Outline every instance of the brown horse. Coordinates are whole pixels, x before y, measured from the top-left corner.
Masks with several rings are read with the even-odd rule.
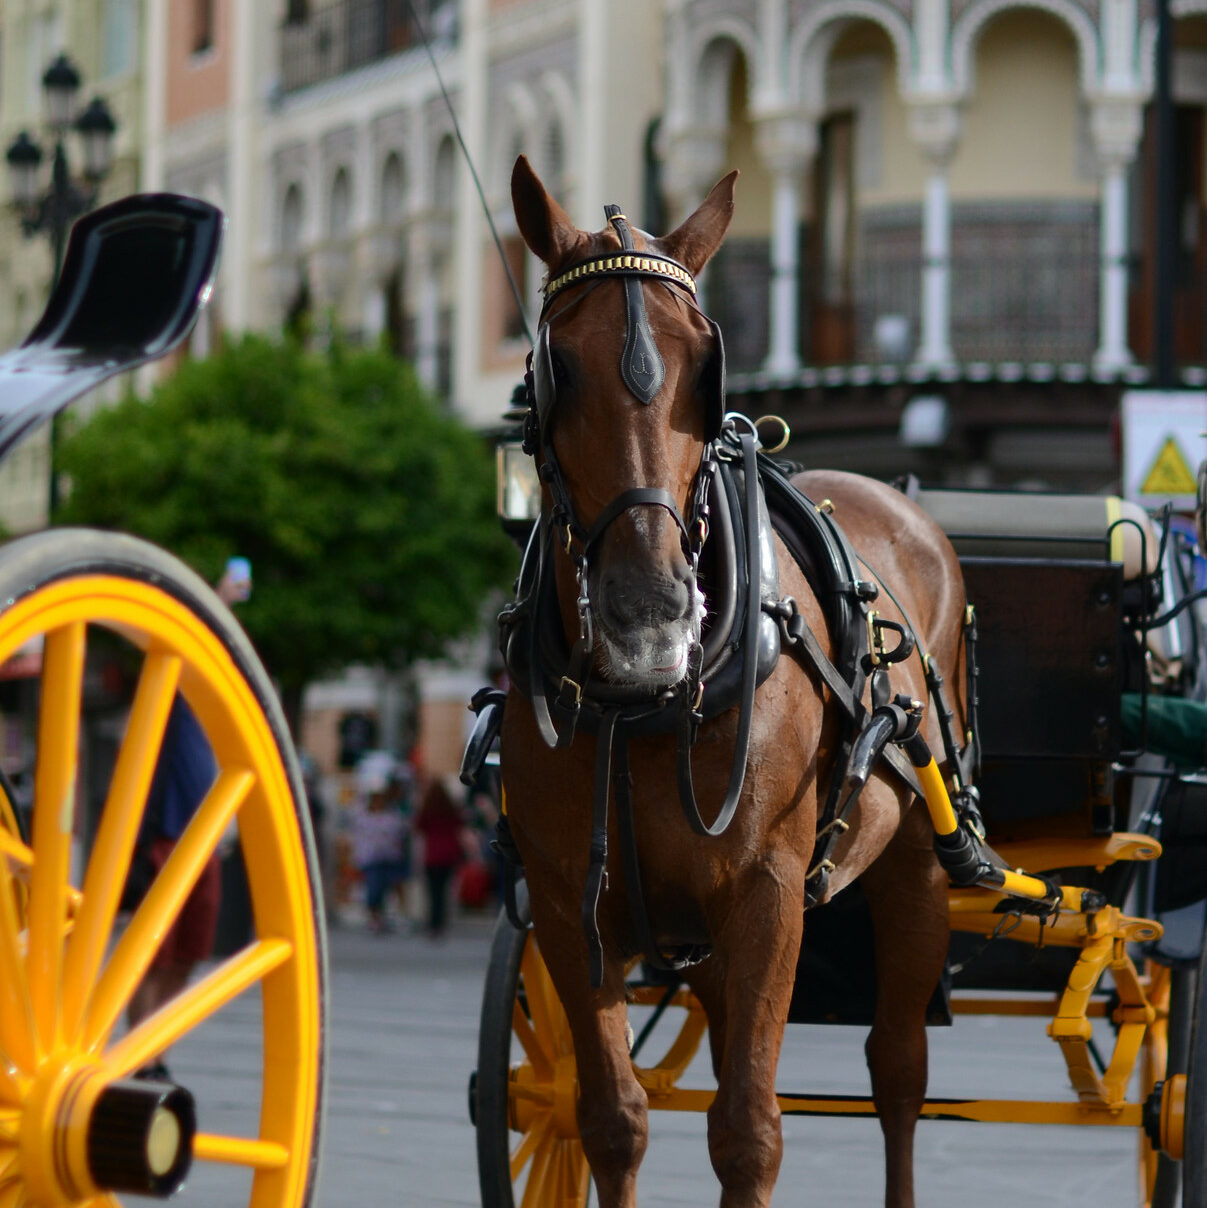
[[[716,334],[674,268],[698,275],[720,244],[732,218],[735,171],[675,231],[659,240],[628,228],[622,217],[595,234],[578,230],[521,157],[512,174],[512,195],[519,231],[553,278],[584,264],[545,306],[537,353],[549,381],[536,383],[541,432],[533,446],[545,468],[545,510],[567,496],[578,525],[549,555],[566,643],[588,644],[589,674],[603,687],[655,690],[683,679],[705,607],[684,537],[702,457],[714,432]],[[724,1207],[768,1205],[783,1153],[775,1074],[805,921],[805,888],[817,834],[819,799],[835,761],[840,727],[829,691],[800,657],[785,652],[756,693],[743,788],[732,823],[718,838],[693,832],[679,808],[673,733],[634,737],[629,762],[634,828],[650,928],[659,947],[705,945],[712,954],[683,974],[706,1010],[718,1093],[708,1115],[708,1144]],[[512,690],[505,711],[501,750],[506,806],[528,884],[534,928],[572,1028],[580,1085],[577,1123],[603,1208],[634,1205],[637,1170],[648,1140],[647,1096],[632,1072],[626,1039],[625,961],[642,952],[613,815],[605,880],[597,908],[603,981],[593,988],[591,950],[580,916],[590,866],[599,738],[580,729],[571,743],[552,748],[530,699]],[[944,966],[948,934],[945,888],[925,807],[904,785],[878,770],[864,791],[836,848],[826,898],[860,878],[875,922],[878,1002],[866,1051],[887,1157],[887,1205],[913,1205],[912,1141],[926,1086],[925,1009]],[[891,590],[876,605],[883,616],[912,626],[921,646],[954,681],[965,601],[961,573],[946,537],[920,509],[887,486],[848,473],[806,473],[794,481],[813,499],[828,498],[853,547]],[[738,724],[736,706],[701,725],[691,754],[703,817],[714,818],[725,794]],[[777,537],[778,581],[828,651],[834,640],[805,576]],[[926,681],[919,657],[893,667],[893,690],[925,701]],[[599,259],[627,245],[654,261],[651,271],[613,274]],[[933,750],[943,750],[932,708],[922,730]],[[622,356],[650,381],[621,373]],[[567,555],[589,538],[590,558]]]

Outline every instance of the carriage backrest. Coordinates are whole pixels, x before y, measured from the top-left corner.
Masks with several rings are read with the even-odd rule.
[[[977,614],[980,717],[983,766],[978,782],[991,834],[1000,841],[1052,827],[1099,835],[1126,824],[1116,816],[1112,765],[1121,752],[1120,698],[1135,670],[1127,664],[1125,625],[1127,585],[1158,570],[1160,545],[1155,529],[1144,510],[1117,497],[995,492],[923,490],[915,497],[947,533],[960,557],[968,598]]]

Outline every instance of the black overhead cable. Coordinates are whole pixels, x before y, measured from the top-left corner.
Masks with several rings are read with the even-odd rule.
[[[533,339],[522,295],[514,276],[484,194],[484,190],[465,141],[456,113],[441,74],[425,29],[411,0],[407,0],[407,7],[426,51],[444,100],[450,114],[457,140],[470,172],[495,245],[501,260],[526,338],[531,345]]]

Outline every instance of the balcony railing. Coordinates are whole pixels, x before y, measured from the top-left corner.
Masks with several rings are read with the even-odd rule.
[[[951,341],[958,362],[1090,362],[1097,344],[1099,267],[1096,220],[1092,214],[1061,222],[1014,207],[1005,221],[994,216],[954,223],[950,263]],[[923,267],[920,225],[916,217],[910,222],[864,228],[846,299],[822,299],[807,232],[802,240],[799,348],[803,364],[816,366],[910,361],[919,346]],[[770,277],[767,241],[747,238],[725,245],[709,270],[706,304],[724,330],[729,368],[738,373],[759,370],[767,353]]]
[[[286,21],[280,28],[280,81],[282,92],[290,93],[421,46],[424,32],[433,42],[450,40],[456,36],[456,0],[412,0],[420,23],[412,17],[412,6],[405,0],[340,0],[312,12],[304,21]]]

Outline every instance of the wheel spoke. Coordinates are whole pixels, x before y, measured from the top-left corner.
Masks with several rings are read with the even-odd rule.
[[[577,1189],[578,1203],[585,1207],[588,1203],[590,1192],[590,1168],[580,1145],[576,1149],[575,1167],[577,1174]]]
[[[67,1039],[76,1039],[87,991],[94,983],[107,946],[136,841],[181,668],[179,657],[157,651],[145,660],[91,856],[83,891],[84,900],[65,959],[63,978],[63,1033]]]
[[[104,1061],[117,1079],[141,1066],[198,1026],[245,990],[288,961],[293,956],[293,945],[285,940],[258,940],[220,965],[138,1024],[108,1051]]]
[[[546,967],[534,941],[530,938],[525,948],[521,962],[521,970],[534,1032],[546,1052],[552,1057],[558,1055],[558,1030],[556,1022],[560,1007]]]
[[[15,887],[7,858],[0,858],[0,1053],[6,1063],[9,1059],[27,1073],[32,1073],[36,1064],[35,1024],[26,973],[19,946],[20,925],[17,915]]]
[[[27,956],[31,999],[38,1038],[44,1050],[54,1049],[59,1035],[62,958],[62,934],[74,813],[74,796],[86,630],[84,622],[73,622],[46,635],[38,721],[33,830],[34,861],[29,900],[29,944]]]
[[[550,1114],[542,1114],[530,1130],[523,1137],[510,1156],[510,1174],[513,1182],[517,1179],[527,1163],[552,1127],[552,1118]]]
[[[22,842],[17,834],[0,827],[0,856],[4,857],[6,864],[15,865],[25,870],[31,869],[33,862],[33,853],[29,846]]]
[[[273,1142],[211,1134],[197,1133],[193,1142],[193,1155],[195,1160],[249,1167],[258,1170],[282,1170],[288,1163],[290,1155],[287,1147]]]
[[[546,1051],[518,1001],[513,1004],[512,1028],[530,1062],[542,1079],[551,1079],[553,1071],[553,1055]]]
[[[552,1121],[550,1117],[542,1133],[541,1140],[534,1153],[531,1167],[525,1187],[521,1208],[540,1208],[546,1198],[551,1160],[557,1141],[552,1135]]]
[[[182,834],[114,950],[85,1009],[82,1042],[85,1049],[94,1051],[103,1044],[123,1008],[141,981],[167,931],[189,895],[232,818],[256,781],[252,773],[243,769],[229,769],[222,772]]]

